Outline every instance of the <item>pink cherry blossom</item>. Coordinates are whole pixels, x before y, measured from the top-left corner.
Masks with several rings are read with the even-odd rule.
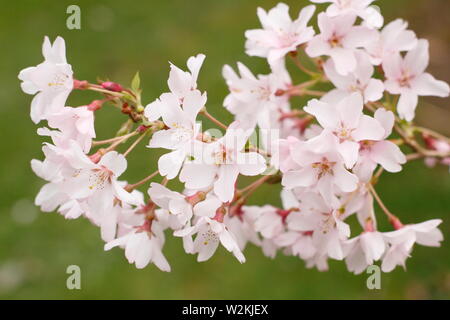
[[[129,263],[134,263],[139,270],[145,267],[151,262],[155,264],[160,270],[170,272],[170,266],[168,263],[161,250],[164,244],[165,239],[163,231],[156,221],[152,221],[151,227],[145,226],[141,229],[138,229],[105,244],[105,251],[109,250],[117,246],[123,247],[125,250],[125,255]]]
[[[410,255],[414,244],[417,243],[424,246],[439,247],[443,237],[442,232],[436,227],[443,221],[439,219],[433,219],[417,224],[406,225],[395,231],[383,233],[383,236],[389,244],[389,248],[383,258],[382,267],[383,272],[390,272],[398,265],[405,267],[405,261]]]
[[[146,107],[146,114],[153,112],[153,109],[159,109],[158,113],[162,116],[163,121],[168,129],[155,132],[152,137],[148,146],[151,148],[165,148],[173,151],[160,157],[158,164],[160,174],[170,179],[176,178],[187,156],[192,154],[195,147],[197,135],[199,134],[200,127],[196,123],[196,119],[197,115],[206,102],[206,95],[203,95],[197,90],[187,92],[180,106],[180,101],[175,95],[168,93],[161,95],[160,99],[151,104]]]
[[[318,17],[318,23],[321,33],[315,36],[308,44],[306,48],[306,52],[309,56],[314,57],[325,55],[331,57],[335,64],[337,72],[342,75],[346,75],[356,69],[357,63],[355,52],[356,48],[364,48],[371,42],[376,40],[377,32],[364,26],[354,26],[356,16],[351,14],[333,17],[329,17],[324,13],[320,13]]]
[[[336,138],[338,151],[343,158],[347,168],[352,168],[358,159],[358,153],[360,146],[359,142],[365,140],[381,140],[385,134],[385,130],[377,120],[369,116],[363,114],[363,101],[360,93],[354,93],[343,99],[334,105],[329,104],[316,100],[311,100],[303,110],[315,116],[320,125],[327,131],[332,133]]]
[[[31,118],[36,124],[42,120],[46,120],[48,116],[55,112],[60,111],[65,105],[67,98],[73,87],[72,69],[70,64],[66,61],[65,42],[63,38],[57,37],[52,46],[48,37],[45,36],[42,51],[45,61],[34,67],[29,67],[24,69],[20,72],[18,77],[22,81],[21,86],[23,91],[28,94],[35,95],[31,105]]]
[[[213,185],[214,192],[222,202],[229,202],[234,198],[235,183],[239,174],[250,176],[258,175],[265,171],[266,167],[266,162],[263,156],[255,152],[244,152],[245,145],[249,137],[253,130],[241,129],[239,122],[234,122],[229,126],[225,136],[216,141],[204,145],[200,153],[194,161],[185,164],[180,174],[180,180],[185,183],[187,188],[194,189],[201,189]]]
[[[184,236],[197,234],[196,238],[193,245],[193,253],[198,253],[198,258],[196,259],[200,262],[208,260],[215,252],[220,242],[226,250],[232,253],[237,258],[239,262],[244,263],[245,259],[240,249],[234,236],[228,229],[224,223],[214,220],[206,216],[200,218],[194,226],[185,228],[174,233],[175,236]]]
[[[84,152],[88,152],[91,147],[92,139],[96,137],[94,125],[94,114],[86,107],[70,108],[72,107],[64,107],[59,112],[48,115],[48,123],[50,127],[60,130],[63,134],[65,139],[77,141],[82,148]]]
[[[382,61],[389,57],[391,55],[399,53],[399,52],[408,51],[414,48],[417,44],[417,39],[415,34],[412,30],[407,30],[408,23],[400,19],[396,19],[385,26],[378,36],[378,40],[370,43],[366,46],[367,51],[370,55],[371,61],[374,65],[380,65]]]
[[[311,2],[316,3],[332,3],[327,9],[326,13],[331,17],[348,14],[353,14],[358,16],[363,19],[366,25],[370,27],[378,28],[382,26],[384,21],[383,17],[377,9],[369,5],[376,0],[311,0]]]
[[[307,42],[313,37],[314,31],[312,27],[308,27],[307,25],[315,10],[315,6],[310,5],[301,10],[297,19],[293,21],[289,14],[289,7],[283,3],[279,3],[278,5],[267,12],[259,7],[257,13],[263,29],[256,29],[246,31],[245,35],[247,39],[246,46],[246,53],[251,56],[266,57],[270,65],[276,65],[280,63],[286,54],[292,51],[296,51],[298,46]]]
[[[224,66],[222,73],[227,83],[230,93],[224,100],[224,106],[234,115],[236,119],[242,123],[249,123],[249,127],[263,121],[264,115],[280,108],[285,110],[288,106],[288,97],[285,95],[278,95],[279,90],[287,90],[292,83],[286,70],[275,71],[268,75],[258,75],[256,78],[249,69],[241,63],[237,63],[240,75],[239,77],[229,65]]]
[[[361,142],[360,144],[359,159],[353,171],[357,174],[360,179],[367,182],[369,181],[377,164],[381,165],[387,172],[398,172],[402,169],[401,165],[406,163],[406,157],[397,145],[390,141],[386,140],[391,133],[395,121],[393,113],[382,108],[376,110],[374,117],[383,127],[385,129],[384,140],[376,141],[370,140]]]
[[[429,44],[427,40],[419,40],[417,46],[406,54],[403,59],[398,53],[386,57],[382,65],[386,76],[385,87],[387,91],[393,94],[399,94],[400,98],[397,105],[397,111],[400,117],[410,122],[414,118],[419,96],[431,96],[448,97],[450,92],[450,87],[445,81],[436,80],[431,74],[424,72],[429,62]]]
[[[321,98],[321,101],[333,103],[349,95],[354,92],[360,93],[363,97],[365,103],[372,101],[377,101],[382,98],[384,90],[384,85],[381,80],[372,78],[374,71],[374,69],[366,53],[356,52],[357,67],[354,71],[345,76],[339,74],[332,59],[329,59],[324,65],[324,70],[328,79],[335,85],[336,89],[329,91],[325,96]]]

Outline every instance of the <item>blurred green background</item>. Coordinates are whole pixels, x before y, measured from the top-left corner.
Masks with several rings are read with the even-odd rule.
[[[198,264],[194,256],[183,254],[180,240],[169,237],[164,251],[172,267],[172,273],[162,273],[152,265],[141,271],[128,264],[121,249],[104,252],[98,229],[85,220],[67,221],[56,213],[41,213],[32,203],[43,182],[32,173],[29,163],[32,158],[42,159],[41,142],[29,117],[31,97],[21,92],[17,75],[21,69],[42,62],[41,45],[44,35],[65,37],[67,44],[67,56],[77,78],[93,81],[98,77],[105,78],[128,84],[136,71],[140,70],[145,102],[150,102],[167,89],[168,60],[184,68],[187,57],[201,52],[208,55],[199,79],[200,89],[208,91],[208,107],[211,113],[226,121],[232,119],[221,106],[227,90],[221,75],[222,65],[242,61],[256,73],[265,73],[269,71],[263,59],[247,57],[244,53],[244,30],[259,27],[255,7],[271,8],[277,1],[208,0],[146,1],[76,1],[81,8],[82,30],[67,30],[66,25],[66,8],[75,1],[23,1],[3,1],[0,11],[0,102],[1,154],[0,171],[0,298],[13,299],[72,299],[76,298],[169,299],[356,299],[450,298],[450,248],[448,238],[450,234],[450,179],[446,168],[427,169],[421,161],[408,164],[400,174],[383,174],[379,190],[389,208],[405,222],[419,222],[432,218],[441,218],[445,221],[441,228],[446,237],[442,248],[416,247],[411,258],[407,262],[407,272],[398,268],[393,272],[382,276],[382,290],[367,290],[365,274],[357,276],[347,272],[343,262],[330,262],[330,272],[309,271],[299,259],[278,254],[276,260],[266,259],[258,248],[251,246],[246,250],[247,263],[241,265],[221,248],[210,261]],[[377,0],[388,22],[399,16],[407,19],[419,36],[431,39],[431,71],[437,78],[449,81],[450,5],[449,0]],[[448,99],[425,99],[419,110],[418,122],[450,135]],[[130,181],[136,181],[156,168],[155,153],[142,147],[130,155],[130,169],[124,177]],[[97,136],[101,139],[110,137],[122,120],[112,108],[103,108],[98,117]],[[66,287],[66,267],[73,264],[80,266],[82,273],[82,289],[69,291]],[[278,193],[271,188],[264,188],[251,200],[256,204],[270,203],[279,204]],[[97,96],[83,92],[73,92],[68,105],[76,106],[86,104]],[[307,1],[288,1],[293,17]],[[384,217],[379,213],[380,225],[387,227]]]

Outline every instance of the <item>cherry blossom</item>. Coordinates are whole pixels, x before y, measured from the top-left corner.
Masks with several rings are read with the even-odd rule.
[[[331,3],[326,12],[329,16],[333,17],[339,15],[352,14],[356,15],[363,19],[367,26],[371,27],[378,28],[382,26],[384,21],[383,17],[377,9],[370,5],[376,0],[311,0],[311,2],[316,3]]]
[[[291,81],[286,70],[275,71],[268,75],[258,75],[256,78],[249,69],[241,63],[237,63],[240,78],[229,65],[224,66],[222,74],[226,81],[231,93],[224,99],[224,106],[242,123],[249,123],[249,127],[262,122],[265,115],[279,109],[288,110],[288,97],[285,95],[277,95],[278,91],[287,89],[291,86]]]
[[[363,97],[365,103],[372,101],[377,101],[382,98],[384,90],[384,85],[381,80],[372,78],[374,71],[374,69],[367,55],[360,52],[356,52],[357,67],[354,71],[345,76],[339,74],[336,70],[333,60],[329,59],[324,65],[324,70],[327,77],[336,87],[336,89],[329,91],[325,96],[321,98],[321,101],[328,102],[335,102],[349,95],[354,92],[360,93]]]
[[[449,86],[425,72],[429,59],[427,40],[418,40],[405,21],[397,19],[383,27],[383,17],[370,0],[313,0],[314,3],[330,3],[325,12],[318,13],[319,35],[308,25],[315,11],[315,5],[305,6],[294,21],[290,18],[288,5],[281,3],[268,11],[258,8],[258,17],[263,27],[245,32],[247,54],[266,58],[270,72],[257,75],[239,61],[235,72],[228,64],[221,69],[229,92],[222,103],[233,119],[227,122],[217,119],[206,105],[208,93],[199,90],[197,80],[206,55],[200,54],[188,58],[186,71],[170,63],[168,90],[150,103],[144,103],[139,73],[135,75],[130,85],[107,80],[92,83],[87,80],[73,79],[71,66],[66,61],[64,40],[58,36],[53,44],[45,36],[43,47],[44,63],[20,71],[19,77],[23,91],[34,96],[30,106],[32,122],[47,121],[35,132],[45,141],[42,146],[43,159],[31,159],[32,171],[45,181],[34,201],[43,212],[57,212],[67,219],[86,219],[98,228],[106,250],[121,246],[128,261],[141,269],[153,262],[161,271],[170,271],[171,267],[162,252],[166,235],[182,238],[184,253],[197,255],[197,261],[207,261],[222,246],[243,264],[246,260],[243,252],[249,244],[259,247],[264,255],[272,259],[282,254],[302,259],[307,267],[328,270],[328,259],[344,260],[349,271],[358,274],[379,260],[384,273],[405,265],[415,243],[438,248],[444,237],[439,227],[441,218],[414,224],[402,224],[399,220],[408,221],[408,212],[393,212],[378,193],[384,170],[395,174],[409,161],[421,159],[428,165],[439,163],[450,165],[450,140],[444,135],[412,122],[419,96],[449,96]],[[124,118],[119,128],[113,128],[114,122],[108,122],[108,130],[113,136],[97,139],[96,121],[110,104],[117,107]],[[72,88],[97,94],[102,96],[75,108],[65,105]],[[133,170],[134,181],[120,180],[128,167],[136,165],[129,153],[140,147],[148,153]],[[263,185],[270,193],[280,188],[281,206],[264,201],[267,194],[258,193]],[[376,221],[383,214],[396,231],[377,227]],[[203,117],[214,126],[204,131],[201,124]],[[292,59],[292,64],[285,63],[286,54]]]
[[[336,71],[342,75],[346,75],[355,70],[357,65],[355,50],[359,48],[366,48],[371,42],[376,40],[377,35],[377,31],[368,28],[363,26],[354,26],[356,16],[350,14],[333,17],[329,17],[324,13],[320,13],[318,17],[318,23],[321,33],[315,36],[308,44],[306,48],[306,53],[312,57],[318,57],[323,55],[330,56],[336,67]]]
[[[53,128],[58,129],[65,135],[65,139],[77,141],[82,148],[84,152],[90,151],[92,139],[96,137],[94,125],[94,113],[87,108],[89,107],[77,107],[79,108],[63,107],[60,112],[54,113],[48,116],[48,125]]]
[[[275,65],[279,64],[286,54],[292,51],[296,51],[298,46],[307,42],[313,37],[314,33],[313,28],[307,26],[315,10],[315,6],[310,5],[301,10],[297,19],[293,21],[289,14],[289,7],[283,3],[279,3],[278,5],[267,12],[259,7],[257,13],[263,29],[256,29],[246,31],[245,35],[247,39],[246,46],[246,53],[251,56],[266,57],[270,65]]]
[[[216,141],[205,145],[198,160],[185,164],[180,174],[180,180],[185,183],[187,188],[198,189],[205,188],[213,184],[214,192],[222,202],[227,202],[232,200],[234,196],[234,185],[239,174],[250,176],[258,175],[265,171],[266,167],[266,161],[263,156],[255,152],[243,152],[246,143],[253,130],[241,129],[239,122],[235,122],[229,126],[225,136]]]
[[[406,225],[395,231],[383,233],[383,236],[389,244],[389,248],[383,258],[382,267],[383,272],[390,272],[398,265],[405,267],[405,261],[410,255],[414,244],[417,243],[424,246],[439,247],[443,237],[442,232],[436,227],[443,221],[439,219],[433,219],[417,224]]]
[[[117,246],[123,247],[125,250],[125,255],[129,263],[134,263],[137,268],[141,269],[147,266],[151,262],[155,264],[162,271],[170,272],[171,268],[166,259],[161,251],[165,241],[165,238],[161,228],[157,222],[152,222],[150,227],[147,223],[144,226],[121,237],[111,241],[105,244],[105,251],[109,250]]]
[[[396,19],[385,26],[382,31],[378,35],[378,40],[370,43],[366,48],[374,65],[379,65],[387,58],[391,55],[406,51],[412,50],[417,44],[417,39],[415,34],[412,30],[407,30],[408,23],[401,19]]]
[[[193,245],[193,253],[198,253],[198,258],[196,259],[200,262],[208,260],[214,253],[220,242],[226,250],[232,253],[237,258],[239,262],[243,263],[245,262],[245,258],[241,251],[237,242],[232,233],[229,232],[227,227],[221,222],[214,220],[207,216],[204,216],[199,219],[195,225],[175,232],[175,236],[184,236],[197,234],[196,238]]]
[[[401,165],[406,163],[406,157],[397,145],[392,142],[385,139],[391,134],[395,119],[393,113],[382,108],[376,110],[374,117],[383,127],[385,131],[384,137],[379,141],[367,140],[360,143],[359,159],[353,171],[357,174],[360,179],[364,181],[369,181],[375,168],[379,163],[387,172],[398,172],[402,169]]]
[[[418,96],[431,96],[448,97],[450,92],[450,88],[448,84],[442,81],[435,79],[431,74],[424,72],[429,62],[429,44],[427,40],[420,39],[415,48],[408,52],[403,59],[398,53],[386,57],[383,62],[383,69],[386,76],[385,87],[387,91],[393,94],[399,94],[400,96],[397,106],[397,111],[401,118],[410,121],[414,119],[416,109],[418,101]]]
[[[21,87],[24,92],[28,94],[35,95],[31,105],[31,119],[36,123],[46,119],[50,115],[61,110],[65,105],[67,98],[73,87],[72,69],[70,64],[67,63],[66,56],[65,42],[63,38],[57,37],[52,46],[48,37],[45,36],[42,51],[45,61],[34,67],[29,67],[22,70],[19,74],[19,78],[22,82]]]
[[[206,95],[202,95],[198,90],[189,91],[183,99],[182,106],[174,95],[168,93],[161,95],[160,99],[146,107],[146,114],[148,109],[158,108],[163,120],[168,129],[155,132],[152,137],[148,146],[151,148],[162,148],[174,150],[161,157],[158,162],[158,166],[161,174],[169,179],[175,178],[178,174],[184,161],[188,155],[192,154],[195,147],[196,139],[200,131],[200,127],[196,123],[197,114],[204,105],[206,101]]]
[[[385,134],[385,130],[377,120],[367,115],[363,114],[363,101],[360,93],[354,93],[340,101],[335,106],[318,100],[311,100],[303,110],[315,116],[320,125],[326,130],[333,133],[337,141],[337,150],[343,158],[347,168],[352,168],[358,159],[358,153],[360,146],[359,142],[366,140],[381,140]]]

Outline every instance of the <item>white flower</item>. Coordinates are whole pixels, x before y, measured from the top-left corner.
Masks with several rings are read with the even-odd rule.
[[[127,234],[117,239],[111,241],[106,244],[104,248],[107,251],[114,247],[119,246],[125,248],[125,255],[129,262],[130,263],[135,263],[136,267],[140,269],[144,268],[151,262],[155,264],[162,271],[170,272],[170,266],[168,263],[161,250],[165,240],[162,229],[159,225],[158,222],[152,221],[150,226],[146,224],[141,228]]]
[[[318,23],[321,33],[315,36],[307,45],[306,52],[310,57],[317,57],[323,55],[330,56],[336,67],[336,71],[342,75],[346,75],[356,69],[357,63],[355,52],[357,48],[363,48],[376,39],[377,35],[377,31],[363,26],[353,26],[356,19],[356,15],[345,15],[333,17],[329,17],[324,12],[318,15]]]
[[[374,7],[369,5],[376,0],[311,0],[311,2],[316,3],[325,3],[329,2],[332,3],[327,9],[326,13],[331,17],[348,14],[353,14],[358,16],[363,19],[366,25],[370,27],[378,28],[382,26],[384,21],[383,17],[379,11]]]
[[[162,94],[160,99],[147,106],[145,110],[146,114],[153,112],[153,109],[157,109],[168,129],[155,132],[151,139],[148,147],[153,148],[164,148],[172,151],[160,157],[158,161],[158,166],[160,174],[170,179],[176,178],[187,156],[194,152],[195,145],[200,143],[195,140],[200,131],[200,127],[196,122],[196,118],[201,108],[203,108],[206,102],[206,95],[200,93],[197,89],[186,93],[181,103],[177,97],[169,93]]]
[[[192,205],[187,201],[185,196],[177,192],[169,190],[169,189],[157,183],[151,183],[148,193],[152,201],[161,208],[166,210],[171,214],[166,216],[168,220],[167,223],[171,228],[175,230],[184,227],[192,217],[193,213],[192,209]]]
[[[285,110],[288,106],[288,95],[277,95],[277,90],[285,90],[291,85],[291,81],[286,70],[280,70],[267,75],[258,75],[256,78],[249,69],[239,61],[237,65],[240,75],[239,77],[229,65],[224,66],[222,73],[227,83],[230,93],[224,100],[224,106],[237,118],[234,118],[249,127],[255,126],[257,122],[261,122],[265,115],[280,108]]]
[[[361,180],[368,182],[372,176],[372,174],[378,163],[388,172],[398,172],[402,169],[401,165],[406,163],[406,157],[397,145],[387,139],[391,133],[395,120],[393,113],[382,108],[376,110],[374,117],[385,129],[385,133],[383,137],[386,140],[375,141],[364,141],[360,143],[360,148],[358,161],[353,170]]]
[[[383,258],[382,267],[383,272],[390,272],[398,265],[405,267],[405,261],[410,256],[414,243],[417,243],[424,246],[439,247],[443,237],[442,232],[436,227],[443,221],[438,218],[417,224],[406,225],[395,231],[383,233],[384,237],[390,246]]]
[[[79,107],[75,108],[65,107],[59,111],[48,116],[48,123],[50,127],[58,129],[62,132],[64,139],[77,141],[85,153],[89,152],[91,147],[92,139],[96,137],[94,125],[94,113],[86,107]]]
[[[310,40],[314,36],[314,31],[312,27],[308,27],[307,25],[315,10],[315,6],[310,5],[301,10],[297,19],[292,21],[289,14],[289,7],[283,3],[279,3],[278,5],[267,12],[259,7],[257,13],[263,29],[256,29],[246,31],[245,35],[247,39],[246,46],[246,53],[251,56],[266,57],[270,65],[274,66],[280,63],[286,54],[292,51],[296,51],[298,46]]]
[[[383,60],[383,69],[386,76],[385,87],[387,91],[393,94],[399,94],[400,96],[397,107],[397,111],[401,118],[411,122],[415,115],[415,111],[418,101],[418,96],[431,96],[448,97],[450,92],[450,87],[445,81],[436,80],[431,74],[424,72],[429,62],[429,44],[427,40],[419,40],[417,46],[406,54],[403,59],[399,53],[390,55]]]
[[[345,261],[349,271],[359,274],[365,270],[368,266],[373,264],[373,262],[379,260],[384,253],[386,248],[386,245],[382,233],[375,231],[371,231],[365,232],[358,236],[345,242],[347,252]]]
[[[317,190],[327,202],[334,205],[337,199],[335,195],[338,191],[347,192],[352,192],[357,188],[358,178],[353,174],[346,170],[341,157],[333,146],[333,137],[329,135],[322,135],[307,142],[298,141],[292,151],[292,160],[297,163],[300,167],[284,172],[282,180],[282,185],[289,189],[300,187],[306,187],[312,190]],[[319,151],[312,147],[313,144],[331,148],[326,151]]]
[[[171,70],[169,75],[168,84],[170,91],[174,94],[180,99],[184,98],[191,91],[197,89],[197,81],[199,72],[205,58],[205,55],[201,54],[197,54],[199,55],[191,57],[187,60],[187,66],[190,72],[184,71],[172,64],[171,65]]]
[[[355,56],[357,60],[357,66],[354,71],[345,76],[339,74],[336,70],[333,60],[329,59],[324,65],[324,70],[327,77],[333,84],[336,88],[336,89],[329,91],[326,95],[321,98],[321,101],[332,103],[334,103],[347,96],[355,92],[360,93],[363,97],[365,103],[372,101],[377,101],[382,98],[384,90],[384,85],[381,80],[372,78],[374,69],[366,53],[356,52]]]
[[[245,259],[233,234],[228,229],[224,223],[212,219],[206,216],[204,216],[199,219],[195,225],[175,232],[174,235],[183,237],[196,234],[197,235],[193,244],[193,253],[198,253],[197,260],[200,262],[208,260],[215,252],[220,242],[228,252],[232,252],[239,262],[244,263]]]
[[[406,30],[408,26],[408,23],[400,19],[396,19],[385,26],[378,36],[378,40],[370,43],[366,47],[367,51],[370,55],[371,61],[374,65],[379,65],[385,59],[391,55],[404,51],[408,51],[414,48],[417,44],[417,39],[415,33],[410,30]]]
[[[222,202],[229,202],[234,198],[235,184],[237,178],[239,174],[250,176],[258,175],[265,171],[266,167],[266,162],[263,156],[255,152],[244,152],[243,150],[248,139],[253,130],[244,130],[240,128],[239,122],[234,122],[229,126],[225,136],[209,144],[204,144],[204,148],[201,149],[202,154],[196,156],[195,160],[185,164],[180,174],[180,181],[185,182],[187,188],[192,189],[201,189],[206,188],[214,184],[214,192]]]
[[[335,105],[328,104],[315,99],[308,102],[308,106],[304,108],[305,111],[315,116],[320,125],[327,131],[332,133],[336,138],[338,151],[343,158],[345,162],[346,167],[350,169],[354,166],[358,159],[358,153],[360,146],[359,142],[365,140],[381,140],[385,134],[385,130],[377,120],[367,115],[363,114],[363,101],[362,96],[358,93],[354,93],[349,96],[341,100]]]
[[[21,84],[22,89],[25,93],[33,95],[36,94],[31,105],[31,118],[33,122],[37,123],[48,118],[52,113],[60,111],[65,105],[67,98],[73,87],[73,74],[71,66],[67,63],[65,55],[65,43],[63,38],[57,37],[52,46],[48,37],[45,37],[42,50],[45,61],[37,66],[23,69],[19,74],[19,79],[23,81]]]

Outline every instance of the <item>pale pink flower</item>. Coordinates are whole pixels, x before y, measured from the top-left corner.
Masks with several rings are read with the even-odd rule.
[[[224,223],[217,221],[206,216],[204,216],[199,219],[195,225],[181,230],[175,231],[174,235],[183,237],[191,235],[197,234],[193,244],[193,253],[198,253],[197,260],[200,262],[208,260],[215,252],[219,245],[220,242],[226,250],[232,253],[237,258],[239,262],[244,263],[245,259],[233,234],[228,229]]]
[[[328,16],[334,17],[334,16],[350,14],[356,15],[363,19],[365,23],[368,27],[379,28],[383,25],[384,19],[380,12],[374,7],[370,5],[376,0],[311,0],[311,2],[316,3],[331,3],[328,7],[326,12]]]
[[[81,147],[86,154],[91,148],[92,139],[96,137],[94,125],[94,113],[86,107],[79,107],[75,108],[65,107],[56,112],[48,116],[48,125],[53,128],[58,129],[61,131],[65,139],[76,141]]]
[[[386,245],[382,233],[375,231],[367,231],[362,233],[358,236],[345,242],[346,250],[347,250],[345,262],[349,271],[359,274],[363,272],[368,266],[373,264],[375,261],[379,260],[386,250]]]
[[[229,214],[225,215],[224,222],[228,228],[231,233],[233,234],[240,249],[242,251],[244,250],[248,242],[250,242],[258,246],[262,245],[261,244],[261,240],[254,226],[256,218],[258,213],[247,209],[247,207],[241,207],[240,212],[236,212],[232,215]]]
[[[358,93],[354,93],[349,96],[341,100],[335,105],[328,104],[315,99],[309,101],[308,106],[304,108],[305,111],[315,116],[320,125],[327,131],[332,133],[336,137],[337,149],[340,154],[343,158],[347,168],[352,168],[358,159],[358,153],[360,146],[360,141],[367,140],[381,140],[385,134],[385,130],[377,120],[367,115],[363,114],[363,101],[362,96]]]
[[[293,212],[288,216],[286,220],[289,230],[300,232],[305,236],[309,235],[312,237],[309,245],[315,248],[315,252],[309,248],[308,252],[312,255],[317,255],[319,256],[326,255],[334,259],[341,260],[345,257],[344,250],[344,242],[350,235],[350,226],[343,221],[344,216],[341,215],[338,210],[333,209],[323,198],[313,193],[307,193],[302,196],[303,201],[298,212]],[[302,239],[309,242],[309,239]]]
[[[342,75],[346,75],[356,69],[357,63],[355,52],[357,48],[365,48],[371,42],[376,40],[377,31],[363,26],[354,26],[356,15],[345,15],[333,17],[329,17],[324,12],[318,15],[318,23],[321,33],[315,36],[308,44],[306,48],[306,53],[312,57],[318,57],[323,55],[331,57],[335,64],[337,72]]]
[[[253,210],[257,212],[255,220],[254,225],[255,230],[260,233],[263,237],[268,239],[272,239],[276,237],[282,233],[285,229],[284,224],[284,220],[283,216],[278,213],[279,209],[275,207],[268,205],[260,207],[255,206],[253,207],[246,207],[245,212]]]
[[[376,141],[370,140],[361,142],[358,161],[353,170],[361,180],[368,182],[371,177],[373,172],[378,164],[382,166],[387,172],[397,172],[401,171],[402,167],[401,165],[406,163],[406,157],[397,145],[387,139],[391,133],[395,120],[394,114],[390,111],[382,108],[376,110],[374,117],[383,127],[385,129],[385,133],[381,141]]]
[[[164,123],[168,129],[158,131],[153,134],[148,147],[151,148],[162,148],[172,150],[172,151],[160,157],[158,161],[158,166],[160,174],[170,179],[176,178],[187,156],[192,154],[196,143],[200,143],[196,139],[200,131],[200,125],[196,124],[196,118],[199,112],[204,106],[206,102],[206,94],[202,94],[197,90],[187,91],[181,102],[176,96],[170,93],[163,93],[160,98],[146,107],[145,114],[154,113],[161,115]],[[152,109],[158,109],[157,113]]]
[[[22,70],[19,74],[19,79],[22,80],[21,87],[24,92],[28,94],[35,95],[31,105],[31,118],[35,124],[46,119],[50,115],[61,110],[65,105],[67,98],[73,87],[73,74],[71,66],[66,60],[65,43],[63,38],[57,37],[52,46],[48,37],[45,36],[42,51],[45,61],[34,67],[29,67]]]
[[[337,88],[330,91],[320,99],[322,101],[332,103],[346,97],[355,92],[360,93],[363,97],[365,103],[372,101],[377,101],[382,98],[384,90],[384,85],[381,80],[372,78],[374,69],[366,53],[356,52],[357,67],[354,71],[345,76],[342,75],[337,72],[333,60],[329,59],[324,65],[324,70],[327,77],[333,84]]]
[[[186,200],[186,196],[174,191],[172,191],[165,187],[160,184],[153,182],[148,190],[148,194],[153,202],[154,203],[161,208],[167,211],[169,214],[166,215],[167,219],[167,226],[175,230],[184,227],[193,216],[192,205]]]
[[[442,232],[436,227],[443,221],[439,219],[433,219],[417,224],[406,225],[395,231],[383,233],[383,236],[390,246],[383,258],[382,267],[383,272],[390,272],[398,265],[405,267],[405,261],[410,255],[414,244],[417,243],[424,246],[439,247],[443,237]]]
[[[205,58],[205,55],[201,54],[197,54],[199,55],[190,57],[187,61],[187,65],[189,72],[182,70],[175,65],[171,64],[171,68],[168,81],[168,85],[171,92],[176,95],[180,100],[190,93],[190,91],[197,89],[197,81],[199,72]]]
[[[311,142],[326,146],[333,146],[333,136],[322,135],[307,142],[298,141],[292,156],[294,161],[299,164],[300,168],[284,172],[282,180],[282,185],[289,189],[297,187],[308,187],[318,191],[327,202],[334,204],[337,200],[335,195],[337,191],[348,192],[352,192],[357,188],[358,178],[353,174],[346,170],[342,159],[338,152],[332,148],[328,151],[318,152],[311,147]]]
[[[399,52],[408,51],[414,48],[417,44],[417,39],[415,34],[412,30],[407,30],[408,23],[400,19],[396,19],[385,26],[381,32],[378,35],[377,41],[369,43],[365,50],[370,54],[371,62],[375,65],[380,65],[382,61],[391,55],[399,53]]]
[[[162,252],[162,248],[164,244],[165,240],[164,234],[157,221],[152,221],[150,227],[147,222],[143,227],[129,233],[121,237],[106,243],[104,249],[107,251],[114,247],[119,246],[125,249],[125,255],[129,263],[134,263],[139,270],[147,266],[150,262],[155,264],[162,271],[170,272],[170,266],[167,261]]]
[[[307,42],[313,37],[314,31],[312,27],[308,27],[307,25],[315,10],[315,6],[310,5],[301,10],[297,19],[293,21],[289,14],[289,7],[283,3],[279,3],[278,5],[267,12],[259,7],[257,13],[263,29],[256,29],[246,31],[245,35],[247,39],[246,46],[246,53],[251,56],[266,57],[270,65],[277,65],[282,61],[285,55],[292,51],[296,51],[298,46]]]
[[[277,94],[279,90],[286,90],[292,84],[289,75],[286,70],[275,71],[268,75],[258,75],[256,78],[249,69],[243,64],[238,62],[239,77],[229,65],[224,66],[222,73],[227,83],[230,92],[224,101],[224,106],[234,115],[236,120],[251,127],[262,121],[261,118],[266,114],[279,108],[284,109],[288,108],[288,96]]]
[[[424,72],[429,63],[429,45],[428,41],[423,39],[418,41],[417,46],[406,54],[403,59],[398,53],[386,57],[383,62],[383,68],[386,77],[385,86],[386,90],[393,94],[399,94],[400,98],[397,105],[397,111],[400,117],[410,122],[414,118],[419,96],[431,96],[448,97],[450,92],[450,87],[445,81],[436,80],[431,74]]]
[[[113,203],[116,198],[126,203],[133,204],[139,204],[139,201],[130,193],[125,190],[123,185],[116,179],[126,170],[127,162],[124,156],[114,151],[109,152],[104,155],[98,163],[95,163],[73,144],[73,154],[69,155],[69,160],[73,168],[71,172],[67,172],[67,175],[61,183],[62,190],[73,199],[84,199],[88,200],[90,208],[94,211],[102,211],[112,207]]]
[[[180,173],[180,181],[185,182],[188,189],[201,189],[209,186],[214,185],[214,192],[222,202],[229,202],[234,198],[235,183],[239,174],[250,176],[258,175],[265,171],[266,167],[266,162],[263,156],[255,152],[245,152],[244,149],[246,143],[253,130],[241,129],[239,122],[234,122],[229,126],[225,136],[211,143],[205,144],[201,151],[203,153],[198,155],[194,161],[186,163]]]

